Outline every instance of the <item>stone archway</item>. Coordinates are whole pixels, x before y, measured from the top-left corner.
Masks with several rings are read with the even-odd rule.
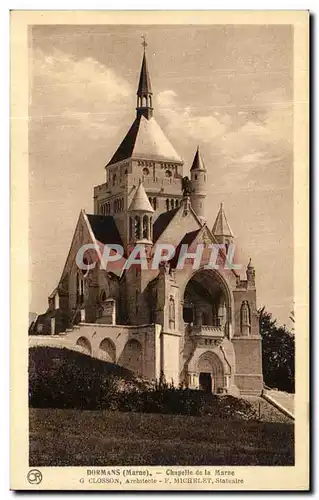
[[[86,337],[83,336],[79,337],[76,343],[76,346],[78,346],[80,351],[85,354],[92,355],[92,349],[90,341],[86,338]]]
[[[121,355],[119,361],[118,359],[118,364],[137,374],[143,375],[143,351],[141,343],[137,340],[131,338],[126,344]]]
[[[207,351],[202,354],[198,360],[197,365],[197,372],[199,376],[199,384],[200,388],[206,392],[211,392],[215,393],[222,392],[225,387],[225,382],[224,369],[223,364],[218,355],[211,351]]]
[[[205,269],[198,269],[190,278],[186,284],[184,291],[183,304],[183,320],[186,325],[190,325],[195,327],[210,326],[214,328],[219,328],[227,336],[229,336],[229,326],[231,322],[231,311],[232,297],[229,287],[224,278],[217,270]]]
[[[99,358],[107,362],[111,363],[115,363],[116,361],[116,350],[114,342],[110,339],[106,338],[101,341],[101,342],[99,346]]]

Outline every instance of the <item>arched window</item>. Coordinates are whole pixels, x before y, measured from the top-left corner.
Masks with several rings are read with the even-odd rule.
[[[148,168],[147,167],[143,168],[143,172],[142,170],[144,176],[148,176],[149,174],[150,173]]]
[[[228,252],[229,244],[229,240],[227,240],[225,241],[225,245],[226,255]]]
[[[129,217],[129,240],[133,239],[132,238],[132,230],[133,222],[131,217]]]
[[[194,175],[195,180],[199,179],[198,178],[197,174]]]
[[[151,216],[149,219],[149,238],[152,242],[153,235],[152,224],[153,224],[152,222],[153,218]]]
[[[149,216],[145,215],[143,217],[143,239],[148,239],[149,237],[148,232],[149,234],[149,230],[148,223],[149,225],[148,217]]]
[[[175,302],[173,297],[171,296],[169,300],[169,327],[171,328],[175,328]]]
[[[179,204],[179,200],[177,198],[175,201],[175,208],[178,208]]]
[[[140,238],[140,217],[136,215],[135,217],[134,232],[135,238],[138,239]]]
[[[84,299],[84,282],[82,278],[77,273],[76,278],[76,294],[77,304],[82,304]]]
[[[171,199],[171,209],[174,209],[175,203],[174,204],[174,199]]]
[[[155,196],[153,199],[153,205],[152,205],[155,211],[157,208],[157,199]]]
[[[168,212],[170,208],[169,199],[166,199],[166,209]]]
[[[112,178],[113,186],[116,184],[117,177],[115,173],[114,173]]]

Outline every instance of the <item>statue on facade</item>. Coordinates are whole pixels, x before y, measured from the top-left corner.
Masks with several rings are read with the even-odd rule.
[[[185,197],[190,196],[191,192],[191,182],[188,176],[184,177],[183,176],[182,182],[182,186],[183,196]]]
[[[242,302],[241,311],[241,333],[244,335],[248,335],[250,332],[250,311],[249,306],[247,301],[246,300]]]

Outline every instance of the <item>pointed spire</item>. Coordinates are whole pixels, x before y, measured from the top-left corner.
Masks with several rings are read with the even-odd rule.
[[[137,116],[145,115],[145,118],[149,119],[153,116],[152,97],[152,93],[151,82],[149,74],[145,50],[147,45],[145,38],[143,35],[143,40],[142,44],[144,49],[142,63],[139,80],[137,92]]]
[[[200,153],[200,149],[198,145],[195,155],[194,159],[192,164],[191,171],[201,171],[206,172],[206,168],[203,161],[202,157]]]
[[[140,178],[139,185],[137,188],[132,201],[129,207],[129,211],[132,212],[139,212],[154,213],[154,210],[151,205],[147,196],[142,182]]]
[[[138,87],[137,91],[137,95],[150,94],[152,94],[151,83],[148,68],[145,50],[144,52],[142,62]]]
[[[233,233],[230,227],[225,214],[223,207],[223,203],[220,203],[220,208],[215,221],[212,231],[215,236],[221,236],[234,237]]]

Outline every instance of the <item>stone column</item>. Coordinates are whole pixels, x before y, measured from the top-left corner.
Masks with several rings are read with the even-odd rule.
[[[85,315],[86,317],[85,312],[85,308],[81,308],[80,312],[81,316],[80,322],[85,322],[85,318],[86,320]]]
[[[55,317],[52,317],[51,320],[51,335],[55,335]]]
[[[222,298],[218,308],[218,314],[219,326],[224,327],[224,326],[226,322],[226,312],[227,314],[224,298]]]

